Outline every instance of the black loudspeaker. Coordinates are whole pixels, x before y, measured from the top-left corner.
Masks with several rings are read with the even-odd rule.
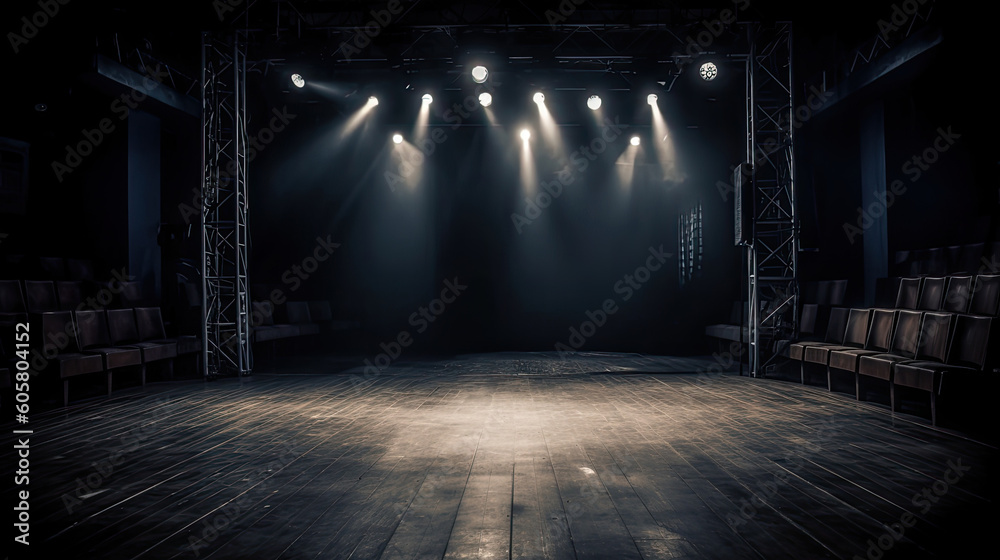
[[[739,246],[751,243],[753,214],[752,181],[752,168],[750,163],[745,162],[738,165],[733,172],[734,199],[735,203],[734,211],[735,227],[735,245]]]

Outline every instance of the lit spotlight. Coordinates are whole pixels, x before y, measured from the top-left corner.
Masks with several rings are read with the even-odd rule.
[[[484,107],[489,107],[492,103],[492,96],[489,92],[484,92],[479,95],[479,103]]]
[[[301,75],[296,73],[291,75],[291,80],[294,85],[299,88],[303,88],[305,84],[305,80]]]
[[[520,133],[520,138],[525,141],[529,140],[531,135],[530,131],[527,129],[523,129]]]
[[[488,71],[486,67],[481,65],[478,65],[473,68],[471,72],[472,78],[474,82],[479,83],[484,83],[487,79],[488,75]]]
[[[392,141],[396,144],[400,144],[403,140],[403,136],[399,133],[395,133],[392,137]]]
[[[601,98],[597,95],[591,95],[587,101],[587,106],[592,110],[597,111],[601,106],[602,102]]]
[[[637,146],[640,145],[640,137],[638,136],[632,136],[630,140],[630,144],[633,146]]]
[[[699,72],[701,77],[706,81],[710,81],[717,77],[718,73],[718,68],[714,63],[710,62],[705,62],[700,68]]]
[[[536,104],[540,104],[544,102],[545,97],[543,93],[539,92],[536,92],[533,96],[533,100]]]
[[[656,94],[649,94],[647,97],[647,103],[651,106],[655,105],[657,101],[658,97]]]
[[[370,96],[368,99],[368,105],[373,107],[378,105],[379,103],[378,99],[374,96]]]
[[[432,103],[433,101],[433,97],[429,94],[424,94],[422,97],[422,102],[424,105],[428,105]]]

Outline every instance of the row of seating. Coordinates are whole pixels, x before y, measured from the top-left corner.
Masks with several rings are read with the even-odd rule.
[[[0,280],[0,321],[23,320],[27,313],[40,313],[52,311],[74,311],[85,306],[89,308],[127,308],[147,305],[153,303],[144,298],[138,282],[113,280],[105,282],[79,281],[70,281]]]
[[[93,260],[89,259],[54,257],[30,257],[23,255],[4,255],[3,260],[3,273],[1,277],[5,279],[30,277],[55,281],[64,280],[90,281],[95,280],[95,264]]]
[[[951,274],[974,274],[982,270],[984,258],[986,263],[995,263],[1000,261],[1000,242],[995,242],[990,244],[980,243],[925,249],[896,251],[889,272],[894,276],[919,276],[923,275],[938,276],[943,276]]]
[[[166,362],[168,373],[172,373],[174,357],[194,354],[195,362],[200,361],[202,346],[200,337],[194,336],[167,337],[159,307],[147,307],[130,309],[93,309],[74,311],[54,311],[29,314],[33,334],[34,356],[44,357],[42,375],[63,381],[63,405],[69,403],[69,381],[72,377],[101,372],[106,373],[108,395],[112,390],[112,372],[133,368],[139,370],[141,382],[145,386],[147,363]]]
[[[1000,275],[979,275],[973,282],[972,277],[906,279],[900,285],[895,308],[852,309],[836,308],[831,310],[825,337],[818,341],[803,340],[789,344],[787,356],[794,362],[798,362],[800,382],[806,383],[808,368],[824,369],[828,390],[834,390],[834,380],[844,374],[853,376],[853,393],[858,400],[866,397],[865,384],[876,379],[888,385],[891,410],[897,410],[896,387],[906,387],[930,393],[931,423],[937,425],[937,398],[943,394],[956,395],[960,386],[971,389],[991,379],[985,372],[991,371],[1000,351],[995,341],[998,329],[994,326],[1000,302]],[[808,322],[807,317],[816,313],[815,304],[803,305],[803,325]]]

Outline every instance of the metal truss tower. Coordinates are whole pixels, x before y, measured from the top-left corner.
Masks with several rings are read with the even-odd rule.
[[[795,112],[792,83],[792,24],[787,22],[749,24],[749,55],[746,60],[747,161],[751,163],[750,201],[752,216],[750,238],[747,244],[748,311],[749,371],[754,378],[764,376],[768,366],[778,356],[777,341],[791,339],[798,331],[798,307],[797,256],[799,245],[799,228],[794,189],[794,132]]]
[[[204,376],[209,377],[228,375],[249,375],[251,370],[250,313],[248,270],[248,234],[247,161],[248,147],[246,108],[246,42],[238,33],[224,41],[206,33],[202,37],[202,79],[203,174],[201,187],[202,201],[202,327]]]

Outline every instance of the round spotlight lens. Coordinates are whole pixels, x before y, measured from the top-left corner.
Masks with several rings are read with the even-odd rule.
[[[591,95],[587,101],[587,106],[592,110],[598,110],[601,106],[602,102],[601,98],[597,95]]]
[[[492,103],[492,96],[489,92],[484,92],[479,95],[479,103],[484,107],[489,107]]]
[[[377,106],[379,103],[378,99],[374,96],[370,96],[368,100],[368,104],[372,106]]]
[[[402,143],[403,139],[402,135],[398,133],[394,134],[393,133],[392,139],[393,143],[398,144]]]
[[[472,78],[474,82],[479,83],[484,83],[487,79],[488,75],[488,71],[486,67],[481,65],[478,65],[473,68],[471,72]]]
[[[294,85],[299,88],[303,88],[305,84],[305,80],[301,75],[296,73],[291,75],[291,80]]]
[[[536,92],[533,96],[533,101],[538,104],[543,103],[545,98],[544,94],[540,92]]]
[[[433,101],[433,97],[429,94],[424,94],[422,97],[422,103],[426,105],[430,105]]]
[[[718,74],[718,68],[714,63],[710,62],[705,62],[700,68],[699,72],[701,77],[706,81],[710,81],[716,78]]]
[[[630,144],[633,146],[638,146],[640,143],[640,138],[637,136],[632,136],[630,140]]]
[[[527,141],[530,137],[531,135],[529,130],[528,129],[524,129],[520,132],[520,136],[522,140]]]
[[[657,101],[658,97],[656,94],[649,94],[647,97],[647,103],[651,106],[655,105]]]

